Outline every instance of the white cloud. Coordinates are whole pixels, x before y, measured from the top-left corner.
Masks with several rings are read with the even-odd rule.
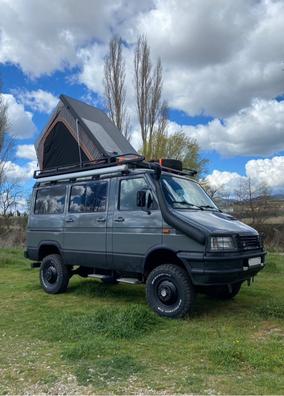
[[[212,174],[208,175],[205,179],[213,190],[221,191],[227,193],[231,193],[235,190],[242,180],[246,179],[246,177],[240,175],[236,172],[221,171],[217,170],[213,170]]]
[[[215,119],[207,125],[189,126],[182,126],[183,130],[190,136],[196,139],[200,146],[204,149],[215,150],[226,156],[243,155],[269,155],[284,150],[284,102],[279,102],[275,100],[265,101],[267,100],[254,100],[250,107],[243,109],[236,114],[226,118],[222,121]]]
[[[200,1],[194,0],[186,0],[177,2],[170,0],[164,0],[155,2],[155,8],[149,12],[138,15],[137,22],[138,30],[146,32],[154,54],[162,57],[165,70],[165,90],[170,106],[183,110],[190,114],[197,114],[202,112],[219,117],[227,116],[250,104],[252,98],[259,97],[269,99],[276,96],[283,91],[283,81],[282,62],[284,58],[284,37],[279,33],[284,23],[284,2],[268,0],[259,2],[243,0],[237,1],[221,1],[213,2],[209,0]]]
[[[14,183],[21,184],[27,181],[33,177],[34,170],[38,169],[37,168],[37,161],[31,161],[22,166],[19,165],[10,161],[6,161],[4,167],[5,176],[8,182],[12,182]]]
[[[34,111],[50,114],[56,106],[59,100],[59,99],[50,92],[40,89],[36,90],[30,91],[17,91],[17,97],[20,101],[22,103],[27,107],[28,107]]]
[[[36,0],[12,2],[8,0],[0,0],[1,27],[0,32],[0,62],[11,62],[20,66],[24,72],[36,76],[46,73],[50,74],[55,70],[75,66],[77,49],[87,45],[91,42],[108,40],[124,18],[129,18],[139,10],[145,9],[145,4],[138,7],[134,4],[123,1],[114,2],[110,0],[86,0],[82,3],[75,0],[48,1]]]
[[[284,192],[284,156],[280,156],[269,159],[249,160],[246,165],[246,175],[242,176],[236,172],[231,172],[215,170],[209,175],[205,179],[212,188],[227,193],[234,194],[234,191],[239,188],[241,182],[250,178],[253,185],[258,185],[265,184],[274,192]]]
[[[0,0],[1,25],[0,32],[0,62],[11,62],[18,65],[27,73],[35,76],[78,65],[83,70],[79,80],[95,91],[102,92],[102,59],[108,41],[113,34],[121,34],[132,62],[132,46],[138,35],[146,32],[154,59],[161,55],[164,68],[164,90],[170,106],[184,111],[192,115],[202,112],[218,117],[226,117],[250,105],[252,98],[272,99],[283,91],[283,81],[284,37],[281,33],[284,22],[284,2],[280,0],[232,0],[212,2],[211,0],[151,0],[140,2],[101,0],[96,1],[86,0],[81,4],[75,0],[49,1],[37,0],[13,2],[6,0]],[[127,79],[132,80],[132,66],[127,72]]]
[[[37,161],[37,158],[35,149],[34,145],[30,144],[26,144],[28,145],[19,145],[17,146],[16,155],[19,158],[26,159],[34,161]]]
[[[253,179],[266,184],[272,188],[280,188],[284,189],[284,156],[278,156],[271,159],[265,159],[251,160],[247,162],[246,167],[246,174]]]
[[[21,139],[28,138],[32,136],[35,132],[36,128],[32,120],[32,113],[25,110],[23,104],[18,103],[13,95],[9,94],[3,94],[4,99],[8,106],[8,110],[7,111],[9,128],[8,129],[10,135],[16,138]]]
[[[107,50],[107,46],[95,43],[94,45],[79,50],[78,54],[78,58],[82,65],[81,73],[78,76],[79,81],[87,86],[91,90],[96,92],[102,95],[104,90],[103,85],[104,62],[104,58],[106,54]]]

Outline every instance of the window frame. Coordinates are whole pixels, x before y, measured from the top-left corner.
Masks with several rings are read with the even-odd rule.
[[[109,190],[109,184],[110,186],[109,180],[90,180],[82,182],[78,182],[70,185],[68,200],[67,213],[70,214],[74,215],[83,214],[87,214],[106,213],[108,210],[108,204],[109,198],[108,200]],[[103,184],[101,183],[106,183],[106,200],[105,209],[102,211],[85,211],[87,210],[76,212],[70,211],[71,198],[72,194],[72,189],[73,187],[84,186],[84,190],[86,193],[86,186],[91,183],[98,183]],[[86,208],[86,206],[84,203],[84,208]],[[85,198],[85,204],[86,202],[86,196]]]
[[[128,212],[141,211],[141,208],[137,207],[138,208],[133,210],[129,209],[122,209],[120,208],[120,204],[121,198],[120,200],[121,194],[121,184],[124,180],[125,181],[136,179],[143,179],[147,185],[149,189],[153,193],[151,186],[148,181],[144,175],[134,175],[130,177],[125,177],[120,179],[119,182],[118,194],[118,198],[116,210],[122,212]],[[158,208],[158,207],[156,208],[150,210],[157,210]],[[154,197],[155,202],[156,202],[156,198]]]
[[[34,202],[32,214],[36,216],[55,215],[63,215],[65,214],[65,210],[67,199],[67,185],[63,184],[65,185],[49,186],[43,186],[36,188]],[[51,190],[59,187],[64,188],[65,192],[63,196],[64,196],[64,201],[63,208],[62,212],[56,213],[38,213],[37,214],[36,209],[38,194],[39,192],[45,189],[47,189]]]

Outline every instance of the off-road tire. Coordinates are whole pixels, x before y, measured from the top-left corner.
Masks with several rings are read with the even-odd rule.
[[[233,299],[239,292],[242,284],[243,283],[239,282],[237,283],[231,284],[231,291],[228,285],[220,286],[215,286],[209,287],[205,290],[205,294],[209,297],[212,297],[221,300],[228,300]]]
[[[182,268],[176,265],[170,264],[165,264],[159,266],[152,270],[147,279],[146,284],[146,295],[148,304],[158,315],[173,318],[180,318],[192,312],[195,300],[195,289],[186,271]]]
[[[40,283],[44,291],[50,294],[54,294],[61,293],[65,292],[68,286],[70,275],[68,269],[63,262],[61,256],[57,254],[52,254],[47,256],[42,260],[40,268]]]

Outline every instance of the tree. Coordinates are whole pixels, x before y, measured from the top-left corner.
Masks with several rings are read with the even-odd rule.
[[[18,187],[17,184],[9,182],[6,180],[1,184],[0,189],[0,209],[1,213],[3,216],[7,216],[9,212],[12,212],[16,210],[17,202],[18,199],[20,195],[20,192]]]
[[[165,158],[170,158],[179,160],[183,162],[183,168],[193,169],[197,170],[199,176],[205,172],[208,161],[200,158],[199,150],[200,151],[199,147],[196,141],[187,136],[183,131],[178,131],[170,135],[169,135],[165,129],[161,131],[157,130],[154,134],[152,144],[152,155],[154,159]]]
[[[104,71],[104,84],[106,103],[109,116],[114,123],[127,139],[129,139],[129,117],[125,107],[126,90],[125,85],[125,63],[122,56],[122,43],[120,38],[114,37],[109,44],[109,52],[105,58]]]
[[[2,151],[4,142],[4,135],[6,131],[8,126],[7,109],[7,105],[1,92],[1,81],[0,84],[0,152]]]
[[[234,211],[238,217],[243,218],[247,218],[250,223],[256,227],[262,225],[269,216],[269,200],[271,196],[271,193],[267,185],[263,183],[252,183],[251,177],[246,179],[241,180],[238,188],[234,191],[235,199],[235,209]]]
[[[162,64],[159,58],[154,68],[153,67],[150,54],[150,49],[146,37],[142,35],[138,39],[134,53],[134,87],[136,102],[137,114],[142,142],[141,153],[148,160],[166,157],[176,159],[180,159],[183,163],[184,167],[196,169],[201,175],[204,171],[208,161],[200,158],[199,147],[195,141],[186,136],[181,130],[171,135],[168,132],[168,126],[169,114],[167,103],[162,100],[162,90],[163,86],[162,69]],[[105,95],[108,110],[110,117],[128,138],[129,126],[129,119],[125,107],[126,92],[125,83],[125,63],[122,56],[122,41],[118,38],[113,38],[110,42],[109,47],[109,51],[105,59],[104,77]]]
[[[163,83],[162,78],[162,66],[160,58],[157,62],[156,67],[152,71],[152,64],[150,56],[150,49],[145,36],[140,36],[136,46],[134,58],[134,83],[135,87],[138,117],[143,146],[142,151],[147,159],[153,158],[152,145],[155,129],[159,129],[162,124],[158,125],[163,116],[166,106],[161,100],[162,94],[162,87]]]

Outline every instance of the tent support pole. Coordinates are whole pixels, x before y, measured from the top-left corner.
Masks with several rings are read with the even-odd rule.
[[[76,119],[76,126],[77,140],[78,146],[79,158],[80,166],[82,166],[82,159],[80,145],[79,130],[79,125],[78,127],[79,121],[77,117]]]

